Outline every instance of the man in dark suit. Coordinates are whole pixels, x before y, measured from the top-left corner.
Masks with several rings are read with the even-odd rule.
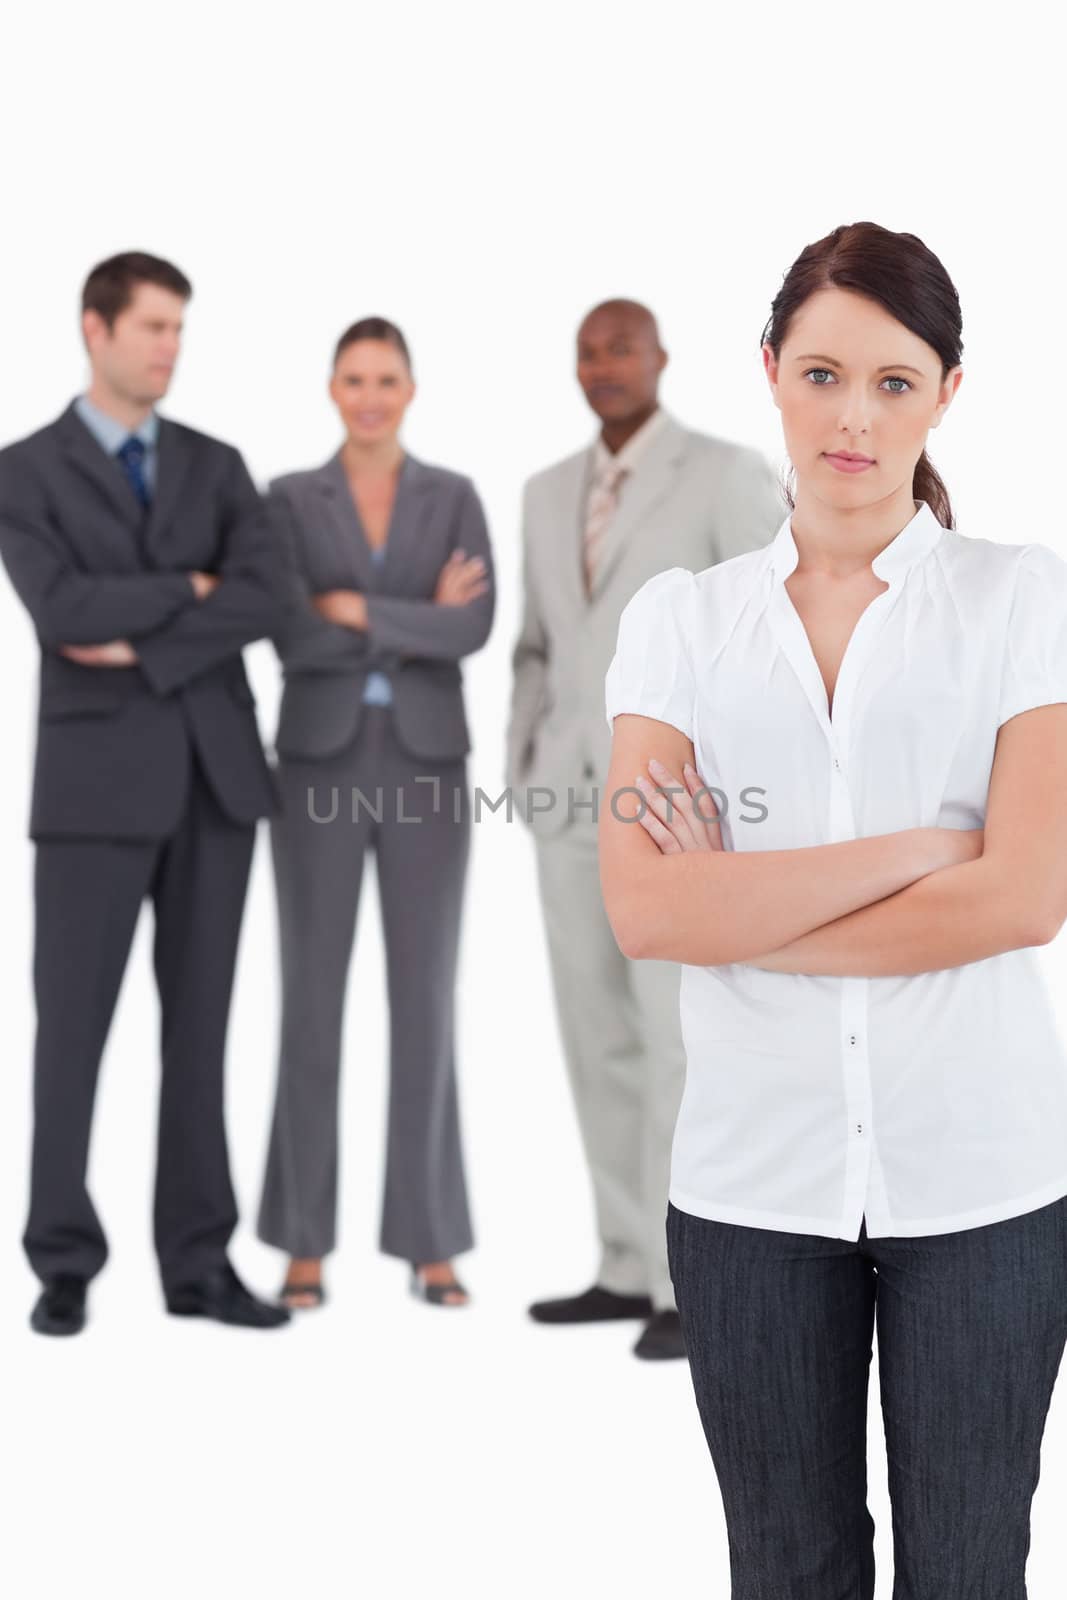
[[[281,582],[262,502],[236,449],[156,415],[175,366],[190,283],[174,266],[150,255],[128,252],[97,265],[84,286],[82,327],[91,365],[91,386],[55,422],[0,452],[0,557],[33,622],[41,647],[38,737],[30,827],[36,847],[34,984],[37,1009],[31,1197],[24,1246],[43,1287],[30,1322],[41,1334],[76,1334],[85,1323],[87,1284],[106,1262],[107,1244],[85,1183],[97,1072],[143,898],[151,897],[155,914],[154,964],[160,1000],[162,1069],[153,1231],[168,1311],[247,1326],[276,1327],[289,1313],[253,1297],[232,1269],[226,1251],[236,1220],[223,1117],[223,1059],[233,973],[257,819],[277,809],[277,791],[261,747],[241,647],[272,631],[282,603]]]

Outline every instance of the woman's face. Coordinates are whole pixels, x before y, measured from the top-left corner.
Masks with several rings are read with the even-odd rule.
[[[876,302],[852,291],[831,287],[814,293],[795,313],[777,359],[765,344],[763,359],[775,402],[781,412],[786,446],[797,475],[798,490],[846,509],[874,504],[902,490],[910,495],[914,469],[931,428],[939,424],[962,378],[961,368],[954,368],[943,378],[938,353]]]
[[[390,342],[376,339],[362,339],[347,347],[338,358],[330,382],[329,391],[351,440],[358,443],[369,444],[390,439],[398,433],[404,414],[415,393],[415,386],[403,356]]]

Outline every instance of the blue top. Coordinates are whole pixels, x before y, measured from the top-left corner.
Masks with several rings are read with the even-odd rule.
[[[388,676],[380,670],[374,670],[368,674],[362,696],[362,704],[387,705],[392,702],[392,691]],[[385,546],[372,548],[371,554],[376,566],[380,569],[385,556]]]
[[[73,401],[76,411],[106,454],[114,457],[131,435],[131,430],[95,405],[83,394]],[[146,446],[143,467],[144,478],[149,490],[154,490],[157,466],[159,423],[159,416],[153,411],[133,434]]]

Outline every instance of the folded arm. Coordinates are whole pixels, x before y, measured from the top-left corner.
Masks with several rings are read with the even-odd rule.
[[[312,602],[313,591],[301,556],[301,540],[296,514],[284,492],[276,488],[267,496],[266,507],[280,561],[284,603],[270,635],[286,674],[293,673],[352,669],[364,661],[369,653],[365,634],[322,616]]]
[[[77,569],[70,546],[50,521],[44,490],[33,474],[5,462],[0,469],[0,556],[15,589],[31,617],[41,645],[46,650],[57,651],[63,644],[86,645],[122,638],[135,640],[168,622],[186,609],[194,608],[197,598],[191,579],[184,573],[90,574]]]
[[[220,513],[222,558],[216,570],[220,583],[208,597],[138,642],[137,652],[142,672],[156,693],[166,694],[241,651],[244,646],[273,632],[284,603],[283,570],[272,528],[263,503],[238,452],[233,449]]]
[[[965,856],[971,847],[965,834],[943,829],[919,829],[826,845],[782,850],[736,852],[719,850],[665,856],[636,819],[641,801],[632,787],[652,756],[679,774],[685,761],[696,764],[692,743],[681,731],[655,719],[627,714],[615,717],[609,778],[600,805],[599,838],[601,881],[605,907],[620,949],[630,958],[667,960],[706,966],[748,961],[790,943],[816,928],[884,898]]]
[[[366,627],[371,643],[407,656],[455,660],[479,650],[485,643],[491,630],[495,604],[495,586],[491,551],[485,515],[473,484],[466,485],[459,505],[453,547],[463,549],[468,560],[479,556],[484,564],[486,591],[464,605],[442,605],[431,599],[408,599],[371,593],[366,594]]]
[[[1036,707],[1004,723],[998,734],[988,796],[983,853],[977,860],[940,870],[882,900],[811,931],[751,963],[766,970],[809,974],[875,976],[910,975],[973,963],[1010,950],[1051,942],[1067,915],[1067,703]]]

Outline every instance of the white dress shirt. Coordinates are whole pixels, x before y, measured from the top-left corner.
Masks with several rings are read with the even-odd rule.
[[[74,406],[79,416],[107,455],[115,456],[129,437],[135,436],[146,446],[142,471],[149,491],[155,488],[160,420],[158,414],[152,411],[132,434],[129,428],[91,402],[85,394],[75,397]]]
[[[606,679],[607,716],[634,712],[672,724],[693,740],[698,770],[724,810],[723,846],[739,851],[795,848],[928,826],[983,827],[997,728],[1030,707],[1067,701],[1067,564],[1042,544],[1008,545],[946,531],[925,504],[872,563],[888,587],[862,613],[842,660],[829,717],[826,691],[803,625],[783,585],[799,558],[788,518],[771,544],[696,573],[673,567],[643,584],[621,615],[616,653]],[[869,1236],[938,1234],[1008,1219],[1067,1195],[1067,1064],[1035,950],[1027,947],[955,968],[902,977],[835,977],[767,972],[743,963],[681,969],[681,1019],[687,1054],[687,1079],[673,1146],[671,1200],[678,1209],[725,1222],[855,1240],[865,1217]]]

